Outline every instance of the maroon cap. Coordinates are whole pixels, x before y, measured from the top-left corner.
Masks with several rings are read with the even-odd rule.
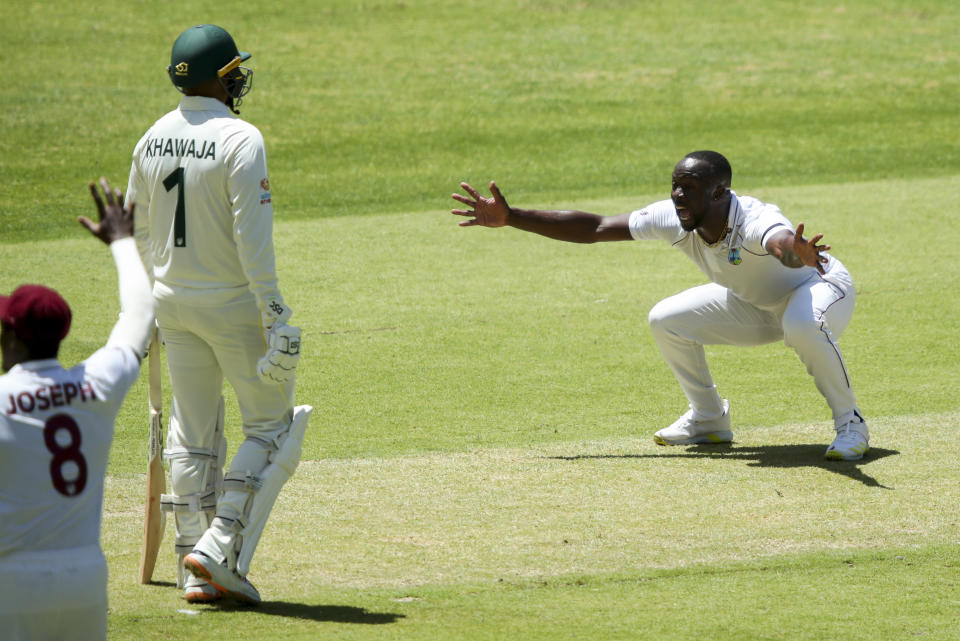
[[[0,321],[12,328],[16,336],[25,343],[49,342],[60,343],[69,331],[71,320],[71,311],[66,301],[54,290],[41,285],[21,285],[8,296],[0,296]]]

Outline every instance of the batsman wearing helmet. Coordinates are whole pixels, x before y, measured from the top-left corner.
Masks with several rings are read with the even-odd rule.
[[[248,603],[259,603],[260,595],[247,578],[251,557],[278,492],[299,461],[301,443],[311,407],[294,407],[294,372],[299,358],[300,330],[288,324],[291,313],[278,288],[272,232],[273,214],[263,137],[257,128],[234,115],[252,85],[252,71],[241,65],[251,54],[239,51],[229,32],[210,24],[188,28],[174,42],[167,75],[183,96],[177,108],[163,116],[144,134],[134,151],[126,197],[137,203],[137,243],[152,278],[160,336],[165,345],[173,400],[164,455],[170,468],[171,494],[162,496],[162,508],[175,516],[179,581],[188,602],[212,602],[226,596]],[[222,391],[225,376],[237,394],[244,438],[226,473],[222,475],[226,448]]]

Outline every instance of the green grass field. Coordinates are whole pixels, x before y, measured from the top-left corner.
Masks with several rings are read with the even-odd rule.
[[[819,2],[560,2],[524,0],[326,1],[262,5],[228,1],[67,3],[10,1],[0,5],[0,57],[7,77],[0,142],[0,293],[26,281],[51,284],[72,303],[75,321],[60,358],[73,365],[104,342],[118,309],[112,260],[73,220],[92,209],[84,185],[101,174],[124,186],[134,142],[179,97],[163,74],[173,37],[192,23],[223,24],[253,56],[254,88],[240,110],[266,137],[277,219],[275,232],[281,288],[305,334],[297,401],[316,406],[300,469],[283,491],[250,572],[265,600],[259,608],[188,606],[175,588],[170,527],[152,586],[137,584],[148,417],[144,375],[121,411],[108,477],[102,539],[110,565],[110,639],[838,639],[960,639],[960,490],[957,379],[960,284],[955,197],[960,189],[960,9],[947,0]],[[647,312],[660,299],[704,280],[680,252],[653,242],[574,247],[512,230],[460,229],[448,211],[460,180],[482,185],[495,178],[512,204],[618,214],[668,196],[670,169],[688,150],[714,148],[731,158],[735,190],[778,204],[791,220],[823,233],[857,284],[857,310],[841,344],[872,432],[873,453],[856,465],[826,462],[821,456],[832,435],[828,409],[796,356],[785,346],[707,349],[715,379],[732,406],[736,442],[730,447],[660,448],[650,435],[685,410],[685,401],[645,327]],[[242,438],[232,390],[226,389],[231,452]]]

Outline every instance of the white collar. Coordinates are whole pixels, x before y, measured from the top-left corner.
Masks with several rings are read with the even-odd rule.
[[[11,372],[18,368],[29,371],[38,371],[58,367],[62,367],[57,358],[53,358],[49,359],[42,359],[27,361],[18,364],[11,368]]]
[[[740,231],[745,217],[739,199],[734,191],[731,190],[731,200],[727,223],[731,230],[727,235],[726,241],[726,245],[728,252],[728,262],[734,265],[739,265],[741,261],[740,250],[743,242],[743,238]]]
[[[222,111],[226,113],[230,113],[226,105],[218,99],[204,96],[187,96],[182,96],[179,105],[179,109],[187,111]]]

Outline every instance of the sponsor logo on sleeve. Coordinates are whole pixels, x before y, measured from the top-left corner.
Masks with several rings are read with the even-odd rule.
[[[270,186],[269,179],[265,177],[260,182],[260,186],[263,191],[260,198],[260,204],[262,205],[267,204],[272,202],[270,190]]]

